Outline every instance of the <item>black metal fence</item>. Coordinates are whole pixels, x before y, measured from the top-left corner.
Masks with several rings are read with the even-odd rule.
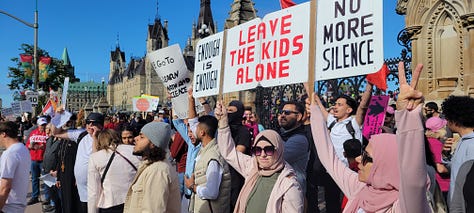
[[[304,88],[303,84],[293,84],[291,85],[285,85],[266,88],[259,86],[255,89],[256,95],[255,101],[256,111],[262,125],[268,129],[278,129],[278,122],[277,118],[278,112],[285,102],[290,100],[301,101],[304,103],[303,99],[307,93]],[[355,76],[353,77],[320,81],[315,83],[315,90],[328,106],[333,104],[335,102],[335,98],[343,94],[349,95],[358,100],[365,89],[366,81],[366,76]],[[385,62],[390,72],[387,78],[387,83],[389,87],[387,91],[391,91],[397,94],[398,84],[398,65],[399,61],[404,61],[407,79],[411,79],[411,57],[403,54],[401,58],[394,58],[386,59]],[[381,93],[381,90],[375,90],[375,93]]]

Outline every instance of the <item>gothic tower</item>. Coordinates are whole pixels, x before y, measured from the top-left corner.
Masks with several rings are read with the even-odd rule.
[[[234,0],[231,6],[231,11],[229,12],[229,16],[226,21],[224,28],[228,29],[246,22],[251,20],[257,17],[257,11],[254,7],[254,4],[252,0]],[[239,100],[243,102],[247,106],[254,106],[255,97],[255,93],[250,91],[241,91],[239,92],[233,92],[223,95],[224,103],[228,103],[232,100]]]
[[[450,95],[467,95],[474,96],[474,53],[474,4],[469,0],[451,0],[447,1],[443,0],[398,0],[397,7],[397,13],[405,15],[406,29],[410,37],[412,44],[412,64],[424,63],[424,69],[421,75],[419,83],[419,87],[428,100],[438,100],[440,101]]]

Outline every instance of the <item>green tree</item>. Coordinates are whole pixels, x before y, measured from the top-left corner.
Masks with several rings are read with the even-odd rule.
[[[49,71],[49,74],[45,82],[39,84],[37,89],[41,88],[45,91],[48,91],[49,87],[53,88],[55,90],[62,88],[65,77],[69,77],[71,83],[77,82],[78,80],[70,70],[68,66],[63,65],[63,60],[55,58],[50,56],[48,52],[42,49],[38,48],[37,52],[38,54],[38,62],[40,57],[44,56],[52,58]],[[10,90],[20,90],[20,91],[33,88],[33,81],[27,80],[24,75],[23,71],[20,69],[21,63],[19,57],[15,57],[10,60],[18,66],[14,67],[9,67],[9,73],[8,77],[12,80],[9,84],[7,84]],[[33,55],[34,49],[32,45],[26,44],[22,44],[19,50],[21,50],[24,54]]]
[[[38,62],[40,57],[44,56],[52,58],[49,68],[48,76],[44,83],[39,82],[37,89],[41,89],[48,92],[50,87],[57,91],[58,89],[63,87],[64,79],[68,76],[70,79],[70,83],[78,82],[80,80],[75,77],[73,72],[71,72],[71,67],[64,65],[62,60],[50,56],[48,52],[42,49],[38,48],[37,52],[38,56]],[[29,80],[25,78],[23,70],[20,69],[21,65],[20,61],[19,56],[11,59],[11,61],[15,63],[17,67],[8,67],[9,72],[8,76],[11,80],[9,84],[7,84],[10,90],[25,91],[23,90],[33,89],[33,81]],[[22,44],[19,50],[21,50],[23,54],[34,55],[34,46],[27,44]],[[45,96],[39,97],[38,104],[39,107],[35,107],[35,114],[39,115],[43,107],[47,100],[48,96]],[[26,98],[23,95],[21,98],[22,99]]]

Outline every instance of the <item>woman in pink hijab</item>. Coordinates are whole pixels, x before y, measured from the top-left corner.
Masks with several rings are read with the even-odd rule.
[[[284,148],[282,139],[278,133],[272,130],[264,130],[257,135],[252,145],[252,157],[237,151],[228,126],[227,117],[227,111],[221,101],[218,101],[215,111],[215,115],[219,122],[218,136],[217,140],[220,152],[229,164],[245,178],[245,182],[242,188],[237,201],[234,213],[262,213],[260,212],[275,213],[285,212],[298,213],[303,212],[304,205],[304,200],[301,188],[296,178],[296,173],[288,163],[284,161],[283,154]]]
[[[400,93],[397,102],[397,110],[394,114],[398,130],[396,135],[385,133],[374,135],[370,138],[369,143],[362,151],[362,155],[356,158],[360,171],[356,173],[347,167],[335,156],[328,130],[322,112],[314,100],[311,106],[311,122],[312,132],[320,160],[328,172],[338,185],[349,200],[343,212],[357,213],[364,212],[414,212],[418,213],[425,212],[430,212],[426,196],[427,184],[427,174],[425,161],[424,132],[421,118],[422,100],[422,93],[415,90],[418,79],[423,65],[418,65],[413,74],[411,85],[407,84],[403,62],[399,62],[399,71]],[[315,96],[315,101],[319,97]]]

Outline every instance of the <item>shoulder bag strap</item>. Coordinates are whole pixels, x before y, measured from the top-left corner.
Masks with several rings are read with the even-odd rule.
[[[107,164],[104,172],[101,178],[101,184],[103,184],[105,177],[108,171],[113,159],[115,155],[115,153],[114,151],[109,159],[108,163]]]
[[[119,152],[117,151],[115,151],[115,152],[125,159],[134,169],[136,172],[137,170],[137,169],[135,165],[127,158]]]

